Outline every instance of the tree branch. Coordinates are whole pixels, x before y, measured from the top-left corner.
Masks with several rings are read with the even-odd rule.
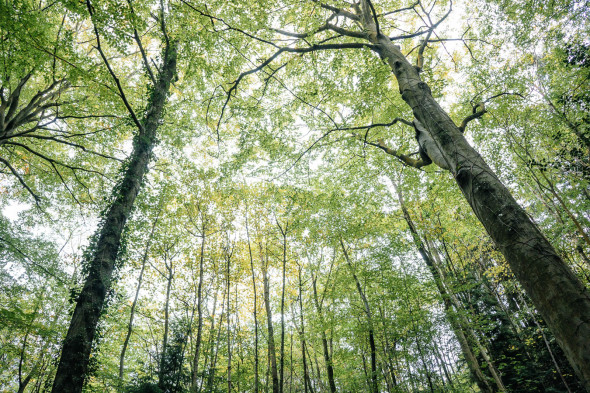
[[[136,28],[134,26],[134,38],[138,46],[141,53],[144,65],[153,85],[156,85],[156,80],[152,71],[151,67],[147,58],[147,56]],[[131,0],[126,0],[134,17],[136,16]]]
[[[358,16],[352,13],[330,5],[321,3],[319,0],[312,0],[320,5],[320,7],[333,12],[337,14],[338,16],[342,16],[352,20],[355,21],[359,21],[360,19]]]
[[[11,166],[9,162],[2,157],[0,155],[0,162],[2,162],[12,173],[18,179],[21,184],[33,197],[37,205],[38,207],[41,200],[40,197],[34,193],[17,171]]]
[[[478,112],[477,108],[481,107],[478,104],[478,106],[474,108],[474,112],[465,118],[463,120],[458,128],[463,133],[468,123],[483,116],[487,111],[483,105],[482,103],[481,108]]]
[[[419,169],[432,163],[430,162],[426,162],[420,158],[416,160],[408,155],[400,153],[398,150],[391,149],[384,144],[383,140],[379,139],[377,143],[368,141],[367,142],[366,137],[353,133],[351,135],[364,143],[378,148],[382,150],[386,153],[393,156],[399,160],[402,164]]]
[[[133,121],[138,128],[142,133],[143,129],[143,126],[136,115],[135,112],[128,101],[125,94],[119,79],[116,75],[111,66],[107,58],[102,49],[100,37],[97,26],[94,22],[94,15],[93,8],[89,0],[87,0],[86,3],[90,16],[96,38],[97,44],[96,49],[97,49],[111,76],[114,80],[118,90],[119,94]]]
[[[416,6],[420,4],[420,1],[419,0],[407,7],[384,13],[377,15],[383,17],[397,13],[414,9]]]
[[[270,64],[282,54],[285,53],[307,53],[324,50],[352,49],[367,48],[374,50],[376,50],[376,46],[368,43],[343,43],[339,44],[315,44],[309,47],[301,48],[282,47],[257,67],[241,73],[238,77],[232,84],[226,95],[226,99],[223,105],[218,123],[216,129],[218,143],[220,139],[219,133],[219,129],[227,106],[231,98],[232,94],[236,91],[239,84],[245,77],[260,71]]]

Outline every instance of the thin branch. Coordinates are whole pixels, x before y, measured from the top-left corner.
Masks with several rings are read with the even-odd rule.
[[[220,138],[219,133],[219,129],[224,113],[233,93],[235,93],[240,82],[248,75],[256,73],[263,69],[275,60],[283,53],[307,53],[324,50],[353,49],[368,48],[376,51],[376,46],[365,43],[342,43],[340,44],[327,44],[319,45],[315,44],[309,47],[303,48],[282,47],[257,67],[241,73],[233,83],[227,93],[226,99],[223,105],[218,123],[217,124],[216,131],[219,143]]]
[[[214,26],[213,21],[218,21],[225,25],[229,29],[240,33],[246,36],[255,40],[272,46],[276,48],[280,48],[276,44],[272,42],[256,36],[245,31],[241,29],[234,27],[221,18],[214,16],[202,11],[191,4],[185,0],[181,0],[181,2],[202,16],[204,16],[210,19],[212,25]]]
[[[463,120],[458,128],[463,133],[468,123],[483,116],[488,111],[484,108],[482,108],[482,109],[478,111],[477,109],[479,106],[475,108],[474,107],[474,112],[465,118]]]
[[[414,9],[416,6],[420,4],[420,1],[418,0],[410,6],[395,10],[380,14],[377,16],[381,16],[383,17],[397,13]]]
[[[413,123],[402,118],[396,118],[388,123],[375,123],[367,126],[349,127],[339,127],[332,129],[328,130],[312,143],[309,147],[305,149],[289,167],[279,175],[276,178],[280,177],[293,168],[303,157],[306,154],[310,151],[321,141],[331,134],[332,132],[339,131],[368,130],[377,127],[388,127],[393,125],[399,122],[403,123],[413,128]]]
[[[108,155],[89,149],[82,145],[72,142],[67,141],[57,138],[53,136],[46,136],[34,134],[28,134],[20,136],[25,137],[38,139],[45,140],[49,140],[53,141],[67,145],[78,148],[84,151],[101,157],[118,161],[120,162],[124,161],[113,156]]]
[[[57,164],[63,167],[67,168],[71,170],[80,170],[85,172],[97,174],[101,176],[106,177],[107,176],[98,171],[69,165],[51,158],[45,155],[34,150],[28,146],[24,145],[20,143],[10,141],[5,143],[7,145],[17,146],[22,148],[52,164]]]
[[[432,163],[431,162],[427,162],[421,159],[415,159],[408,155],[401,153],[397,150],[392,149],[388,147],[384,144],[383,140],[379,139],[377,143],[368,141],[367,142],[366,137],[353,133],[350,135],[366,144],[376,147],[382,150],[388,154],[393,156],[399,160],[402,164],[419,169]]]
[[[319,0],[311,0],[319,4],[321,8],[323,8],[337,14],[338,16],[342,16],[355,21],[359,21],[360,19],[358,16],[352,13],[330,5],[321,3]]]
[[[375,24],[375,25],[377,36],[380,36],[380,28],[378,18],[374,7],[371,1],[372,0],[366,0],[366,1],[370,8]]]
[[[463,119],[460,126],[458,127],[461,132],[464,132],[468,123],[472,121],[481,117],[489,111],[485,108],[485,104],[496,98],[506,95],[515,95],[524,98],[520,93],[514,92],[503,92],[494,95],[490,97],[485,100],[480,102],[476,105],[473,105],[472,114]],[[475,100],[473,99],[470,101],[472,102]]]
[[[119,79],[116,75],[111,66],[107,58],[102,49],[100,37],[97,26],[94,22],[93,14],[94,15],[92,4],[91,6],[90,1],[91,0],[87,0],[86,3],[91,19],[93,25],[93,29],[96,37],[97,44],[96,48],[103,60],[111,76],[114,80],[116,84],[120,96],[132,119],[140,131],[143,132],[143,126],[136,115],[135,112],[128,101],[125,94]]]
[[[138,46],[147,72],[154,86],[156,84],[156,80],[152,71],[151,67],[147,58],[147,56],[136,28],[134,26],[134,39]],[[126,0],[134,17],[136,16],[135,11],[132,5],[131,0]]]
[[[37,205],[39,208],[39,203],[41,200],[39,196],[35,194],[16,170],[11,166],[9,162],[2,157],[0,155],[0,162],[1,162],[9,168],[9,169],[12,173],[18,179],[21,184],[33,197],[34,198]]]
[[[450,14],[452,10],[452,3],[451,1],[449,8],[449,9],[445,15],[435,23],[431,25],[429,29],[416,32],[411,34],[403,35],[399,36],[389,37],[391,41],[404,39],[411,38],[421,35],[426,34],[432,30],[436,29]]]

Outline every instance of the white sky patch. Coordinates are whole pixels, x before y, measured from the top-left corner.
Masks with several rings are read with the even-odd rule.
[[[12,200],[2,210],[2,215],[12,222],[16,221],[19,217],[19,214],[23,211],[28,210],[31,206],[31,204],[24,203]]]

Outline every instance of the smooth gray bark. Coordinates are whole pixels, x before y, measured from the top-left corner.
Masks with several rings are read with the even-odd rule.
[[[428,154],[434,163],[450,172],[476,215],[498,248],[503,253],[513,272],[547,323],[586,389],[590,392],[590,294],[529,217],[483,159],[467,141],[458,127],[432,96],[429,86],[420,78],[419,70],[410,63],[391,39],[378,31],[367,0],[362,0],[359,18],[376,50],[389,65],[398,83],[402,98],[412,110],[415,118],[428,135],[434,147]]]

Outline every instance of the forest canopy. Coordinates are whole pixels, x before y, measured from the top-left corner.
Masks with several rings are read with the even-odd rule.
[[[255,393],[418,392],[590,392],[590,3],[584,0],[351,0],[207,1],[196,0],[0,0],[0,391],[5,392]]]

